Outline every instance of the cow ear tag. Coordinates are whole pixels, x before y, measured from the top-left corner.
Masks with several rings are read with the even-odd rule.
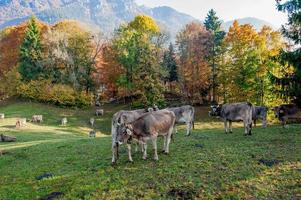
[[[282,110],[278,111],[281,113],[284,113],[284,111]]]
[[[132,134],[132,133],[127,127],[126,132],[130,137]]]

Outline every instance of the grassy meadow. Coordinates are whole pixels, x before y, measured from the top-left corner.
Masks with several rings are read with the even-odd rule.
[[[276,125],[263,129],[259,127],[254,129],[252,136],[244,136],[242,128],[237,124],[234,133],[226,135],[223,129],[223,123],[215,119],[208,119],[208,108],[197,108],[195,129],[190,137],[185,137],[185,126],[181,126],[170,146],[170,155],[165,155],[160,153],[158,162],[153,161],[153,152],[150,144],[148,150],[148,157],[146,161],[142,160],[142,153],[138,152],[133,155],[134,163],[128,163],[126,148],[122,147],[120,151],[120,157],[116,166],[111,166],[111,139],[110,134],[112,113],[127,107],[120,105],[104,105],[105,115],[96,119],[95,126],[97,133],[97,138],[93,139],[87,136],[91,128],[88,122],[94,114],[94,108],[83,110],[71,110],[35,103],[14,101],[0,106],[0,113],[5,113],[5,119],[0,120],[0,133],[18,137],[16,143],[0,143],[0,150],[3,154],[0,158],[0,200],[44,199],[56,197],[62,199],[301,199],[301,126],[296,124],[284,129]],[[23,117],[31,118],[32,114],[42,114],[45,121],[41,124],[28,123],[25,127],[15,129],[16,118]],[[63,116],[68,118],[68,126],[60,126],[60,120]],[[158,147],[162,147],[162,139],[159,139]],[[43,179],[44,174],[49,175]]]

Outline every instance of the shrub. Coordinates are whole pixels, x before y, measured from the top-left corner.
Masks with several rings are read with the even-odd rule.
[[[92,99],[91,95],[80,92],[75,91],[72,87],[66,85],[58,84],[53,84],[48,80],[34,80],[27,83],[21,83],[17,88],[17,95],[22,98],[33,100],[40,102],[53,104],[58,106],[67,107],[77,107],[81,108],[91,105],[91,99]]]

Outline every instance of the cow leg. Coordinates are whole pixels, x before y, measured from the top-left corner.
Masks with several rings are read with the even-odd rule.
[[[152,140],[154,153],[154,160],[158,161],[156,160],[158,160],[157,147],[157,138],[153,138]]]
[[[254,119],[254,126],[256,129],[256,119]]]
[[[143,154],[144,150],[144,144],[142,143],[140,143],[141,147],[141,151]]]
[[[186,128],[187,126],[186,131],[187,129],[186,133],[186,136],[189,136],[191,131],[191,123],[190,122],[186,122]]]
[[[140,146],[139,142],[136,142],[135,145],[135,152],[138,152],[139,144]]]
[[[174,128],[176,135],[178,133],[177,128],[176,124],[175,126],[174,124]]]
[[[144,146],[143,159],[146,160],[147,158],[147,143],[145,143]]]
[[[267,120],[265,119],[263,119],[262,124],[262,128],[266,128],[267,126]],[[254,125],[255,127],[255,124]]]
[[[133,161],[131,153],[131,144],[127,144],[128,149],[128,153],[129,161],[132,162],[133,162]]]
[[[171,139],[171,137],[169,136],[167,136],[167,139],[165,153],[168,154],[169,152],[169,146]]]
[[[248,127],[249,127],[248,134],[251,135],[252,135],[252,121],[251,121]]]
[[[226,119],[224,122],[224,127],[226,135],[228,132],[228,121]]]
[[[229,121],[229,129],[230,133],[233,133],[232,128],[232,121]]]
[[[166,135],[162,137],[164,137],[164,139],[163,152],[167,151],[166,150],[167,136]]]
[[[245,135],[248,135],[249,131],[249,123],[248,125],[245,119],[243,122],[244,123]]]
[[[116,163],[118,156],[118,146],[114,146],[117,144],[113,145],[112,146],[112,164]]]

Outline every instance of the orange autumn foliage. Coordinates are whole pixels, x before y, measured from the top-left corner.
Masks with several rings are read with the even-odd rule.
[[[95,76],[95,81],[96,79],[98,85],[105,85],[106,88],[105,93],[105,97],[110,98],[108,97],[113,97],[117,95],[119,96],[123,96],[124,95],[124,91],[118,86],[117,82],[121,75],[125,73],[125,71],[121,64],[117,61],[116,56],[116,54],[110,45],[106,45],[103,49],[102,55],[102,59],[98,61],[97,70],[94,76]]]
[[[19,50],[20,46],[23,41],[27,26],[27,22],[26,22],[19,25],[6,28],[0,32],[0,77],[1,77],[7,72],[11,70],[15,67],[16,67],[19,59]],[[48,25],[40,21],[36,21],[41,31],[41,33],[45,32],[49,27]]]

